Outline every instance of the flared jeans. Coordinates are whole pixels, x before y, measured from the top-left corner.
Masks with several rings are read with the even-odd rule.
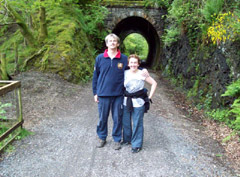
[[[143,120],[145,108],[144,106],[140,107],[134,107],[132,112],[128,112],[127,108],[128,107],[124,106],[123,111],[123,121],[122,119],[123,125],[123,142],[128,142],[132,144],[132,148],[142,148],[144,131],[143,122]]]

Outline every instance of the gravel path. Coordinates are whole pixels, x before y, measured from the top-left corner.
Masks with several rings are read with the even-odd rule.
[[[117,151],[112,148],[113,142],[111,135],[112,120],[109,118],[109,134],[106,146],[100,149],[95,148],[97,138],[96,133],[96,125],[98,120],[97,105],[93,102],[93,98],[90,83],[85,86],[70,84],[62,80],[56,75],[33,72],[26,72],[16,78],[22,80],[22,92],[25,122],[24,127],[29,130],[34,132],[34,135],[29,136],[21,141],[13,142],[16,147],[14,152],[10,154],[4,154],[0,163],[0,177],[7,177],[104,177],[161,177],[176,177],[185,176],[190,177],[223,176],[225,177],[238,176],[236,171],[231,167],[231,163],[224,154],[224,150],[216,141],[212,139],[205,133],[204,128],[199,122],[193,121],[187,118],[175,108],[173,104],[165,94],[160,80],[157,80],[158,86],[152,107],[149,113],[145,114],[144,121],[145,130],[143,150],[136,154],[131,154],[131,146],[122,146],[121,150]]]

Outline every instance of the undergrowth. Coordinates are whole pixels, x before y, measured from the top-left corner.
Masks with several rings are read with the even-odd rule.
[[[17,122],[17,120],[11,121],[7,121],[6,108],[10,107],[13,105],[10,103],[1,103],[0,101],[0,136],[1,136],[11,128],[12,128],[13,124]],[[23,128],[19,128],[13,131],[13,132],[0,142],[0,149],[2,149],[8,141],[16,135],[15,139],[18,140],[22,139],[29,135],[32,135],[33,133]],[[10,151],[14,149],[14,147],[13,146],[9,144],[5,149],[5,151]]]

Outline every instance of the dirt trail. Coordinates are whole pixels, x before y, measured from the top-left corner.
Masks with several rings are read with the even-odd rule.
[[[96,140],[96,125],[98,120],[97,105],[93,102],[93,98],[90,83],[84,86],[74,85],[60,79],[57,75],[51,74],[44,74],[36,72],[27,72],[20,75],[16,78],[22,81],[22,94],[25,122],[24,127],[29,130],[34,132],[35,134],[21,141],[15,142],[16,150],[10,154],[4,154],[0,163],[0,177],[7,177],[83,177],[119,176],[123,177],[142,176],[152,177],[160,176],[164,177],[173,176],[189,176],[194,177],[205,176],[237,176],[237,170],[232,167],[233,163],[226,157],[223,147],[206,133],[205,128],[200,122],[191,120],[175,107],[175,103],[169,99],[169,94],[166,94],[166,89],[161,81],[153,74],[159,84],[149,113],[145,114],[144,121],[144,141],[143,150],[136,154],[131,154],[131,146],[123,146],[121,150],[117,151],[112,148],[113,142],[111,135],[112,120],[109,118],[109,134],[106,146],[100,149],[95,148]]]

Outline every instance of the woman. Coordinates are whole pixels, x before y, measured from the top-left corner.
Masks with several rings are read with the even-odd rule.
[[[133,54],[128,57],[128,65],[130,69],[125,71],[124,76],[124,84],[126,91],[125,90],[123,117],[123,140],[122,144],[132,144],[132,152],[135,153],[139,152],[142,148],[143,140],[143,132],[144,134],[143,121],[144,114],[149,108],[149,101],[152,97],[156,89],[157,83],[151,76],[145,77],[142,74],[142,70],[139,70],[138,68],[140,64],[140,58],[136,55]],[[144,83],[145,81],[151,85],[151,88],[149,96],[147,96],[147,92],[144,88]],[[132,126],[131,120],[133,123],[133,130],[131,124]]]

